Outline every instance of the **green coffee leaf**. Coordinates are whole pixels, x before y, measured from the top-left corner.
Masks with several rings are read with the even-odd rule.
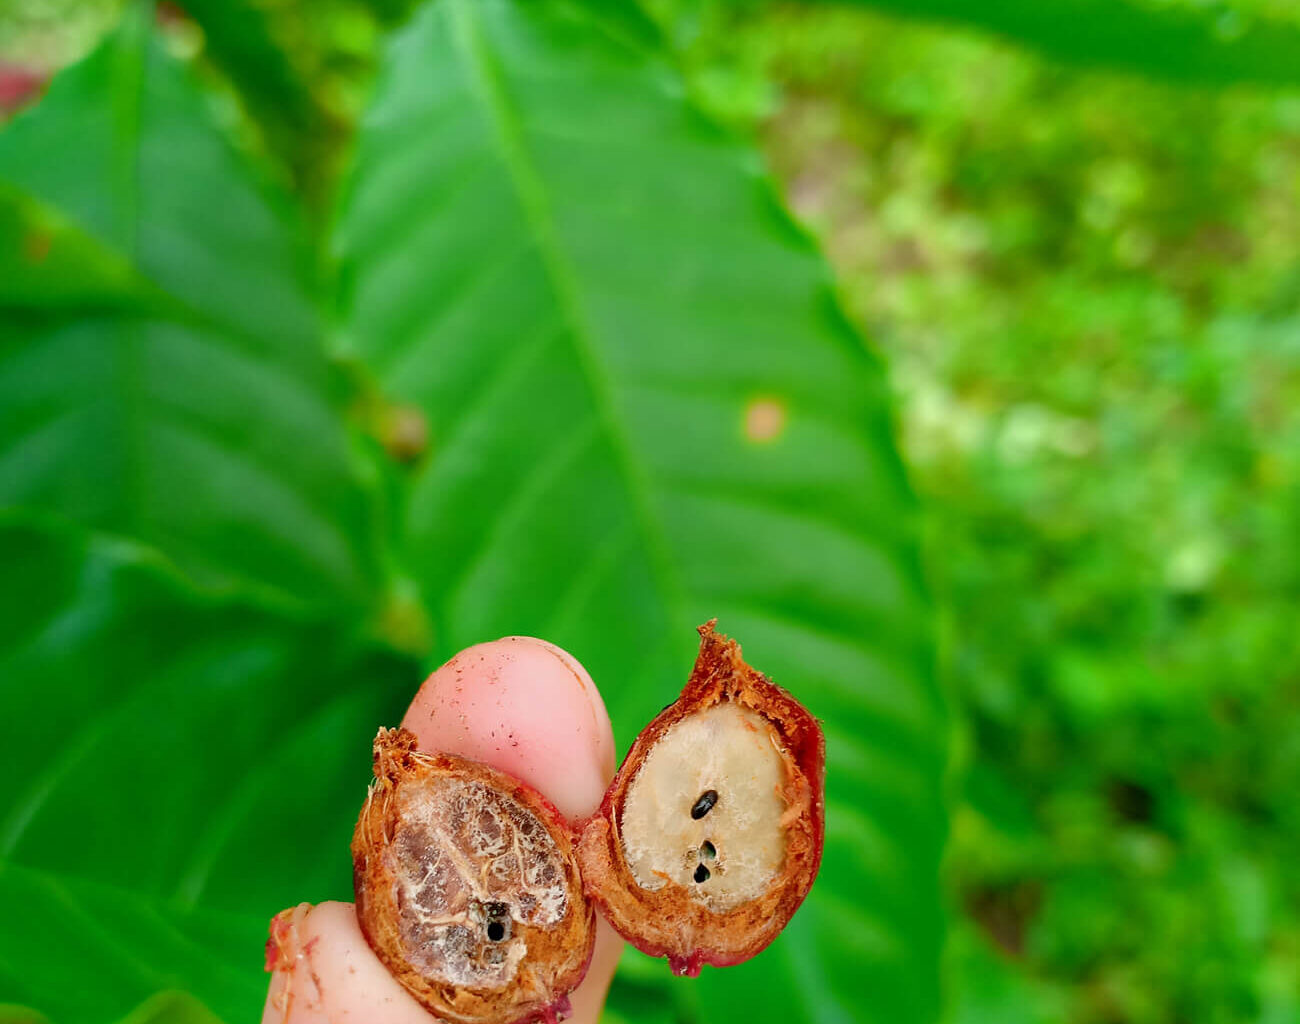
[[[363,128],[340,219],[343,345],[368,366],[387,399],[421,408],[429,426],[430,451],[409,470],[403,555],[422,589],[443,654],[497,634],[528,633],[560,642],[586,663],[606,697],[622,747],[683,684],[691,664],[695,625],[715,615],[753,662],[796,693],[828,725],[828,830],[824,873],[788,933],[749,966],[707,973],[697,987],[673,986],[711,1019],[744,1019],[747,1012],[779,1006],[786,1020],[924,1021],[935,1017],[941,928],[937,868],[945,828],[941,789],[947,726],[932,669],[930,618],[915,555],[914,507],[892,442],[882,370],[841,317],[822,260],[776,202],[753,154],[692,110],[674,69],[593,4],[447,1],[426,6],[394,40]]]

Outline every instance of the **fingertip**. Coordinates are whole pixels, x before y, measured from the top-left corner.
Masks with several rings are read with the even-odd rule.
[[[523,780],[544,794],[566,817],[577,820],[594,812],[614,771],[615,751],[610,719],[593,680],[577,660],[554,644],[531,637],[512,636],[466,648],[430,675],[417,693],[401,724],[415,734],[421,749],[454,753],[483,762]]]

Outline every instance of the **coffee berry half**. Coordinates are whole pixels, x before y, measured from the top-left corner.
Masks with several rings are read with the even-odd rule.
[[[440,1018],[465,1024],[508,1024],[534,1020],[557,1021],[569,1014],[568,994],[586,973],[594,945],[594,912],[582,889],[570,827],[547,800],[526,784],[483,764],[452,755],[419,753],[410,731],[381,729],[374,745],[375,777],[355,830],[352,845],[357,916],[364,937],[391,973],[422,1005]]]
[[[783,929],[808,892],[819,867],[824,835],[824,738],[816,720],[792,697],[744,662],[739,644],[716,632],[712,621],[701,627],[701,647],[692,675],[678,700],[658,715],[638,736],[594,816],[582,828],[578,855],[585,889],[616,930],[644,953],[667,957],[674,973],[695,976],[703,965],[729,966],[756,956]]]

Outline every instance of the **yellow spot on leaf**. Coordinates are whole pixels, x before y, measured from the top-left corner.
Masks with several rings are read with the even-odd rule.
[[[768,443],[778,438],[785,428],[787,416],[786,406],[781,400],[771,397],[759,397],[753,399],[747,404],[744,414],[744,431],[746,439],[755,443]]]

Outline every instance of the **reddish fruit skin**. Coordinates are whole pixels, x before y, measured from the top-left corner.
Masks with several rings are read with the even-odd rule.
[[[559,1022],[571,1013],[568,994],[586,975],[594,949],[595,912],[582,890],[572,828],[549,801],[527,784],[483,764],[450,754],[426,755],[415,750],[415,737],[410,731],[381,729],[375,743],[375,777],[355,830],[352,845],[357,918],[366,941],[392,974],[423,1006],[440,1019],[465,1024],[525,1024],[532,1021]],[[565,913],[549,926],[515,916],[507,922],[521,943],[522,958],[508,982],[492,984],[455,983],[413,961],[425,946],[414,950],[401,925],[405,898],[398,878],[409,878],[409,861],[400,861],[403,833],[416,828],[403,814],[403,801],[398,792],[402,786],[418,787],[441,778],[488,788],[500,806],[522,809],[548,836],[557,853],[545,862],[560,867],[549,884],[564,883]],[[494,877],[498,857],[467,863],[463,848],[447,870],[463,884],[451,883],[458,894],[467,891],[460,873],[468,870],[475,879]],[[505,892],[513,893],[520,883],[514,880],[499,894],[481,897],[518,906]],[[417,793],[416,808],[430,806],[422,790]],[[521,858],[519,832],[513,847],[515,862]],[[513,941],[508,931],[505,943],[492,951],[507,951]],[[427,834],[415,830],[416,842],[428,844]],[[539,836],[535,825],[528,824],[530,842]],[[464,829],[466,821],[478,820],[478,811],[454,827]],[[479,907],[504,905],[468,900]],[[467,910],[455,918],[458,929]],[[504,860],[510,860],[510,850],[503,847]],[[422,856],[418,863],[436,865]]]
[[[819,869],[824,841],[825,813],[824,790],[825,740],[817,720],[791,695],[745,663],[738,643],[714,631],[715,619],[699,627],[701,646],[693,672],[677,701],[662,711],[638,736],[595,814],[581,825],[578,854],[586,892],[622,936],[647,955],[667,958],[675,975],[697,976],[703,965],[730,966],[752,958],[776,938],[807,895]],[[787,797],[790,806],[785,866],[765,894],[730,911],[714,913],[673,882],[658,890],[645,890],[636,883],[621,847],[620,817],[629,786],[651,748],[670,727],[695,713],[729,700],[761,714],[777,732],[786,751]]]

